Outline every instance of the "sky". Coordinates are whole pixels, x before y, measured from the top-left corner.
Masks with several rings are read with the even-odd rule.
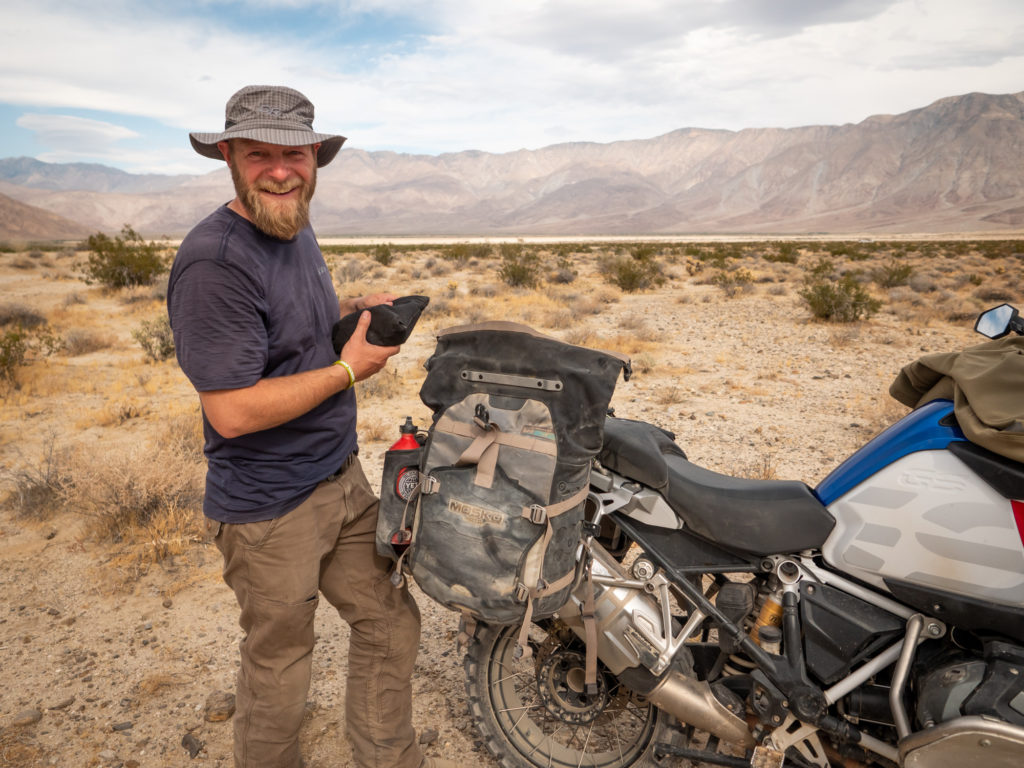
[[[474,0],[47,0],[4,0],[0,13],[0,158],[26,156],[49,162],[97,162],[135,173],[206,173],[218,165],[192,151],[187,132],[221,130],[227,97],[247,84],[285,84],[304,92],[316,104],[315,130],[349,136],[346,148],[434,155],[469,150],[502,153],[576,141],[606,142],[654,137],[681,128],[727,129],[856,123],[872,115],[905,113],[941,98],[970,92],[1013,93],[1024,91],[1024,2],[1017,0]]]

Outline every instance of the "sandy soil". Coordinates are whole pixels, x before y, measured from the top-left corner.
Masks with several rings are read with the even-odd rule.
[[[435,329],[485,317],[522,320],[547,332],[631,352],[637,373],[618,387],[613,404],[619,416],[647,419],[675,432],[692,461],[719,471],[817,482],[868,438],[906,411],[888,398],[887,387],[900,367],[925,352],[950,350],[974,342],[968,320],[951,323],[937,317],[934,296],[919,304],[891,302],[871,321],[845,326],[813,322],[798,296],[799,274],[791,266],[751,263],[763,281],[733,299],[674,266],[675,279],[651,293],[623,294],[602,284],[583,257],[576,283],[534,292],[493,292],[495,266],[430,271],[424,254],[415,253],[349,287],[403,285],[403,291],[432,295],[435,305],[392,367],[392,390],[362,398],[361,451],[372,483],[379,479],[381,458],[406,413],[425,424],[428,415],[416,395]],[[217,695],[233,691],[239,631],[234,598],[220,580],[219,554],[204,542],[127,577],[121,563],[125,546],[87,536],[86,519],[71,509],[44,518],[19,516],[5,507],[0,521],[0,766],[107,766],[143,768],[231,764],[231,723],[218,717]],[[111,338],[111,347],[76,358],[57,356],[30,366],[19,390],[9,390],[0,409],[0,459],[8,475],[23,463],[37,461],[48,433],[101,459],[106,445],[141,443],[161,425],[162,414],[193,406],[194,395],[173,362],[146,364],[130,333],[140,320],[160,313],[160,302],[147,298],[130,304],[75,280],[71,262],[48,254],[36,267],[14,267],[15,255],[0,255],[3,302],[17,301],[47,314],[53,325],[83,323]],[[467,715],[461,662],[455,646],[456,617],[419,595],[424,631],[414,680],[415,718],[427,754],[461,759],[466,766],[492,766]],[[343,719],[347,628],[325,603],[316,616],[319,641],[302,742],[309,768],[351,766]],[[136,402],[137,416],[109,424],[82,416]],[[547,309],[552,292],[562,298],[560,305]],[[79,297],[69,310],[68,294]]]

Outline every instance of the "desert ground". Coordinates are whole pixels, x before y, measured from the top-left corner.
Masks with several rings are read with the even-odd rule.
[[[21,328],[31,342],[20,365],[8,365],[0,389],[0,765],[12,768],[111,766],[154,768],[231,765],[231,724],[223,707],[224,695],[233,692],[239,634],[234,597],[220,579],[220,555],[205,538],[199,505],[203,467],[197,398],[173,359],[147,356],[142,342],[165,314],[162,284],[114,291],[83,281],[85,251],[42,245],[0,252],[0,337],[9,353],[11,334]],[[978,310],[1005,301],[1021,306],[1020,268],[1024,242],[844,242],[654,243],[644,253],[665,281],[627,292],[610,280],[611,256],[632,257],[630,243],[527,243],[540,281],[533,287],[511,287],[503,278],[500,250],[439,243],[324,247],[340,295],[380,290],[429,295],[432,301],[413,336],[384,372],[359,385],[361,458],[372,483],[379,483],[382,456],[407,414],[424,427],[431,415],[417,397],[437,329],[488,319],[515,320],[575,344],[624,352],[632,356],[634,376],[619,384],[612,404],[618,416],[648,420],[674,432],[692,461],[718,471],[752,477],[801,479],[813,486],[872,436],[907,412],[886,393],[900,367],[925,353],[954,350],[982,340],[971,331]],[[455,758],[468,766],[494,767],[466,711],[462,666],[455,642],[456,616],[417,594],[423,618],[421,649],[414,678],[415,720],[426,754]],[[308,768],[343,768],[352,764],[343,721],[347,628],[324,602],[316,617],[319,640],[302,742]],[[801,294],[822,258],[832,260],[835,275],[849,274],[881,304],[876,314],[849,323],[818,320]]]

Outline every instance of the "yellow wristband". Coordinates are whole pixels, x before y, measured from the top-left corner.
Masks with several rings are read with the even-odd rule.
[[[333,364],[335,365],[339,365],[343,367],[348,374],[349,379],[349,383],[345,389],[351,388],[355,382],[355,376],[351,366],[344,361],[340,359]]]

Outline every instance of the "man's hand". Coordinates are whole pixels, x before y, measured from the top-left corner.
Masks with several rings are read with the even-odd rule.
[[[380,304],[392,304],[395,299],[399,298],[398,295],[387,292],[381,292],[358,297],[352,297],[339,301],[340,314],[343,316],[357,311],[361,311]]]
[[[365,380],[385,367],[388,359],[399,351],[400,347],[396,346],[379,346],[371,344],[366,340],[366,334],[369,328],[371,320],[371,313],[363,310],[352,335],[345,344],[341,352],[340,359],[344,361],[352,368],[356,381]],[[376,294],[376,296],[388,296],[391,294]]]

